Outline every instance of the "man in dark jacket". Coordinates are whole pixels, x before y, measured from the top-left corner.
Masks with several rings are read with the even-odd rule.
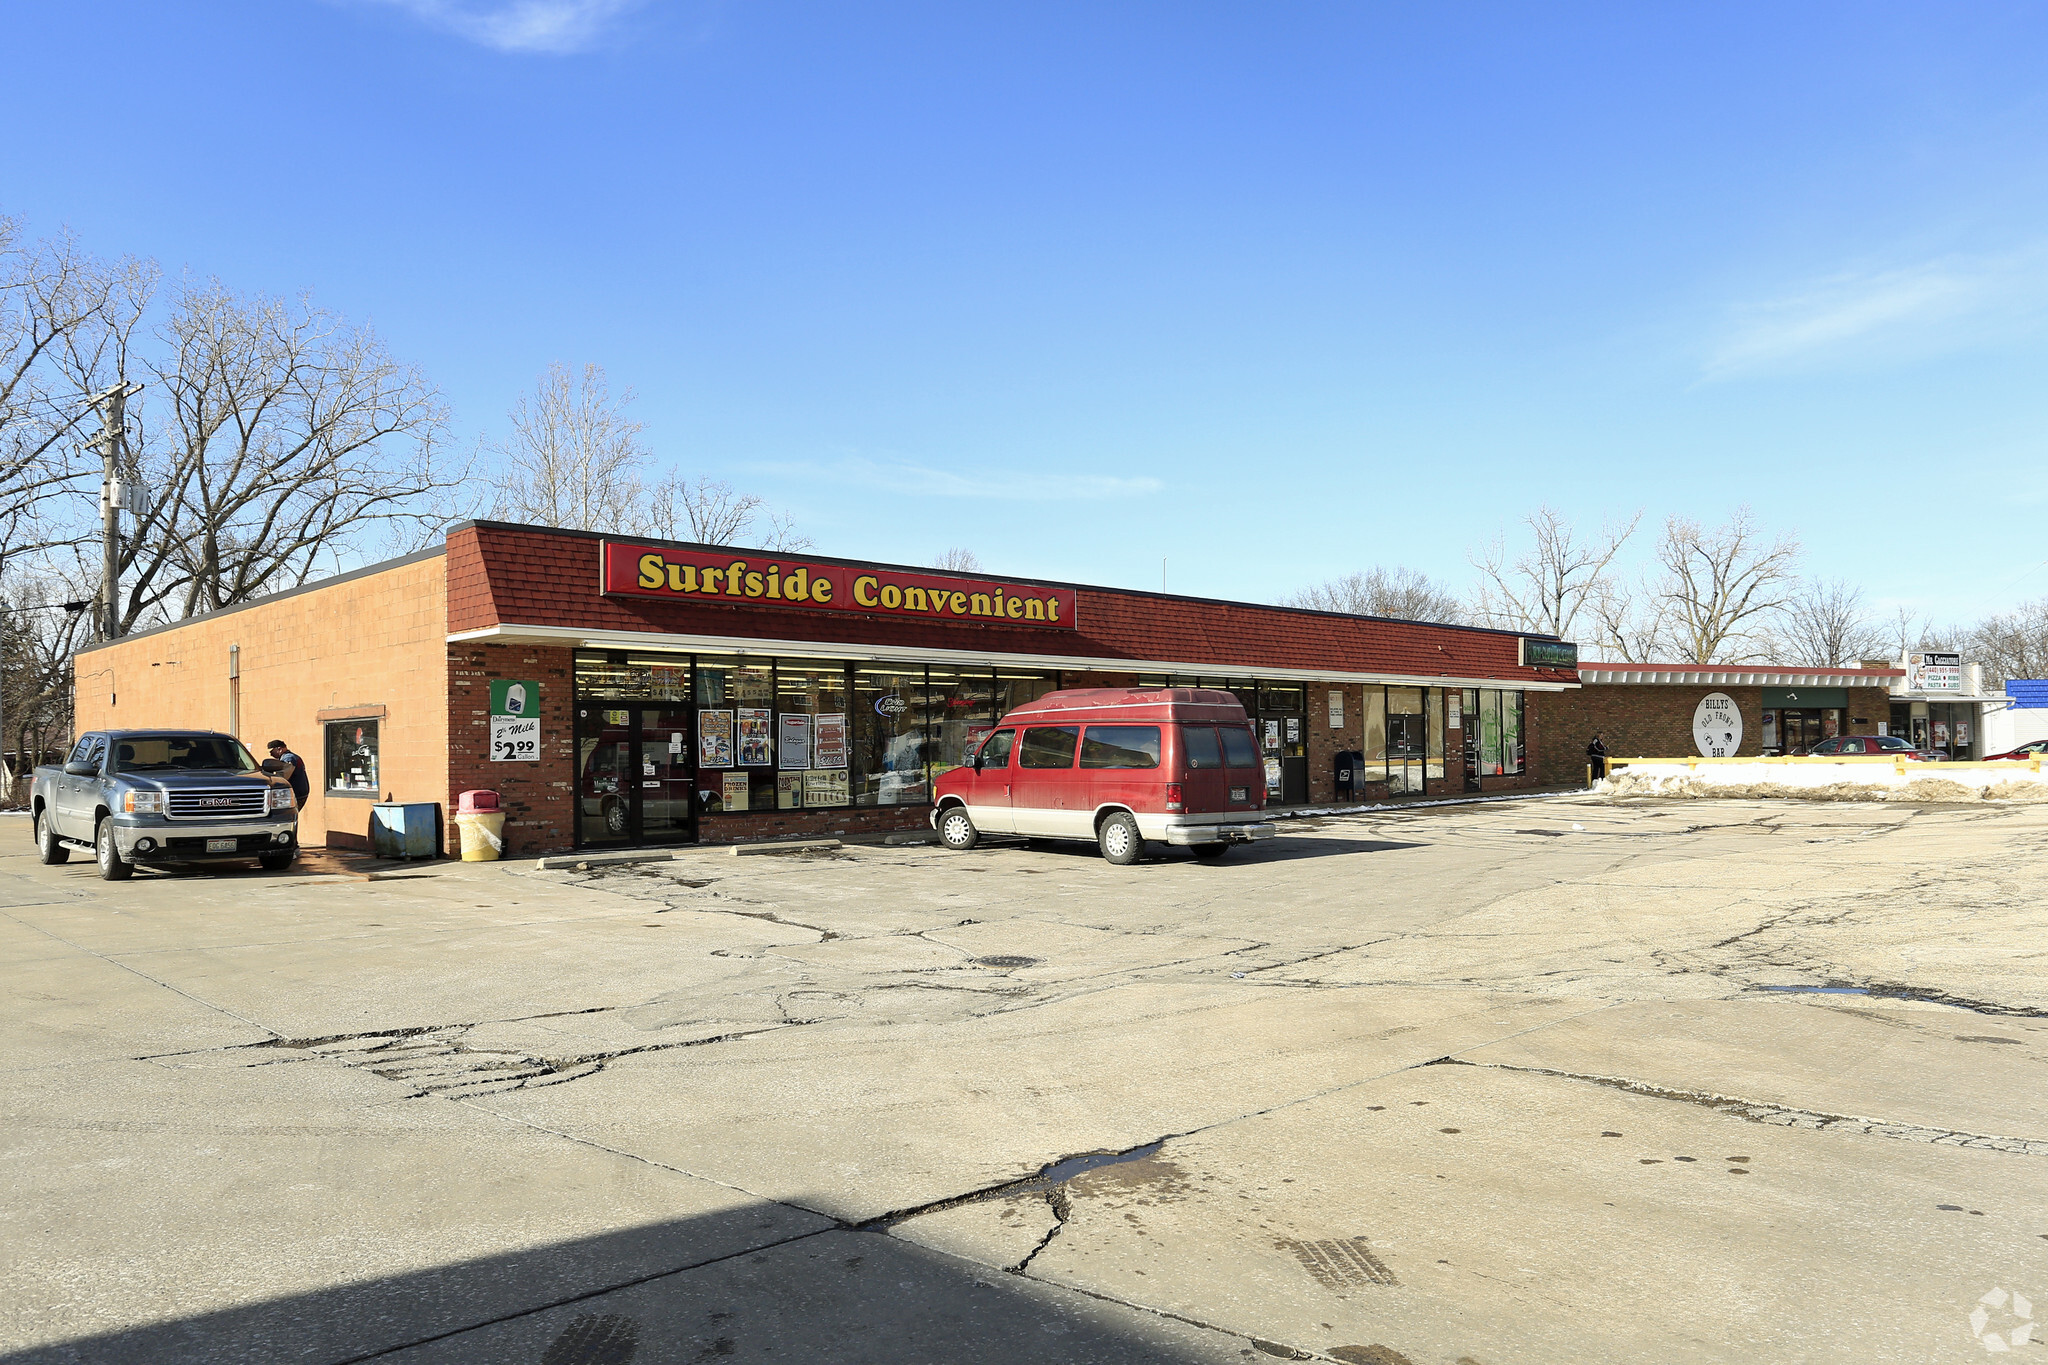
[[[1603,741],[1601,732],[1596,732],[1585,751],[1588,760],[1592,782],[1598,782],[1606,777],[1608,751]]]
[[[288,749],[283,740],[274,739],[268,743],[270,758],[286,765],[288,772],[288,779],[298,808],[303,809],[309,799],[310,783],[304,760]]]

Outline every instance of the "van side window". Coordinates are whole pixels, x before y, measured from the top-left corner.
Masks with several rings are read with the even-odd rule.
[[[1032,727],[1025,731],[1018,752],[1018,767],[1029,769],[1064,769],[1072,766],[1079,730],[1077,726]]]
[[[1081,751],[1080,767],[1086,769],[1149,769],[1159,767],[1161,740],[1159,726],[1108,726],[1092,725],[1087,727]]]
[[[1239,727],[1220,727],[1219,732],[1223,745],[1225,765],[1230,768],[1258,768],[1258,754],[1249,731]]]
[[[980,764],[983,769],[1003,769],[1008,767],[1015,734],[1014,730],[1002,729],[991,734],[980,751]]]
[[[1215,727],[1190,725],[1182,727],[1182,748],[1186,767],[1191,770],[1219,769],[1222,765],[1222,757]]]

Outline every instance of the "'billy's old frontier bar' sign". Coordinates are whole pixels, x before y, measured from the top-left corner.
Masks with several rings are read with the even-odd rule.
[[[951,622],[980,622],[1063,629],[1075,628],[1076,593],[1071,589],[1005,584],[1000,582],[668,548],[607,541],[602,544],[601,593],[721,605],[754,605],[904,617]]]

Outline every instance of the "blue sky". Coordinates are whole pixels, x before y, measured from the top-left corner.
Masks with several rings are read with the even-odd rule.
[[[1546,499],[1588,525],[1636,510],[1719,521],[1741,502],[1806,543],[1808,570],[1861,582],[1872,601],[1957,620],[2048,592],[2048,329],[2048,8],[2016,5],[785,5],[596,0],[215,0],[205,5],[16,3],[7,7],[0,210],[246,288],[296,292],[370,322],[443,388],[465,433],[501,431],[508,403],[551,361],[603,363],[665,458],[773,497],[830,553],[918,562],[965,544],[997,571],[1141,586],[1212,595],[1261,599],[1371,563],[1408,565],[1464,585],[1467,553]],[[96,93],[93,52],[115,53]]]

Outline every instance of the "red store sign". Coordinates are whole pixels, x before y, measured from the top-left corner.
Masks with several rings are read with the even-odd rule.
[[[955,622],[983,622],[1060,629],[1075,629],[1077,594],[1071,590],[755,556],[748,557],[608,541],[602,543],[601,594],[725,605],[753,604]]]

